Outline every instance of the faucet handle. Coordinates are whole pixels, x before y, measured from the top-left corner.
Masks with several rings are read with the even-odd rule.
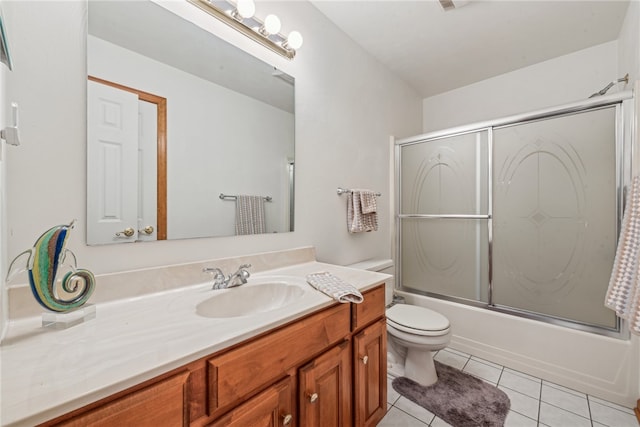
[[[252,267],[252,265],[250,264],[243,264],[239,266],[239,270],[242,269],[247,269]]]
[[[221,269],[216,267],[205,267],[202,271],[206,273],[212,273],[214,276],[214,281],[213,288],[216,289],[225,283],[225,276]]]

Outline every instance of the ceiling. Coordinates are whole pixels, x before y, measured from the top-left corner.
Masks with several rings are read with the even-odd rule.
[[[453,0],[459,6],[445,12],[437,0],[405,1],[358,0],[353,1],[312,0],[313,4],[352,39],[425,97],[444,92],[569,53],[617,39],[629,2],[620,0],[554,1],[533,0],[489,1],[472,0],[467,2]]]

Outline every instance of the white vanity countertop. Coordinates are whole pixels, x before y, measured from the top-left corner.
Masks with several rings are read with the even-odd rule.
[[[7,336],[0,350],[1,397],[0,424],[4,426],[31,426],[51,419],[196,360],[324,307],[331,305],[336,301],[305,284],[311,290],[293,304],[271,311],[250,316],[221,319],[207,318],[196,314],[196,305],[214,295],[210,282],[146,296],[97,305],[96,318],[64,330],[42,329],[40,317],[11,322]],[[247,286],[265,276],[295,276],[302,281],[309,272],[329,271],[363,291],[385,281],[389,275],[315,262],[310,262],[257,273],[249,278]]]

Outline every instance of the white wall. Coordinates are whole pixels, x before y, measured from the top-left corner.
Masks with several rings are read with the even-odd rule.
[[[5,150],[6,143],[0,141],[0,341],[3,339],[8,325],[8,306],[7,287],[5,282],[7,262],[6,234],[5,217],[5,192],[6,184],[5,165],[4,160],[6,155]],[[3,129],[8,123],[6,113],[9,109],[10,101],[6,96],[6,75],[9,69],[4,65],[0,63],[0,129]],[[0,0],[0,9],[4,3]]]
[[[450,319],[454,333],[452,346],[461,350],[590,394],[631,407],[635,405],[640,393],[640,340],[633,335],[630,340],[615,339],[569,329],[422,296],[408,295],[408,301],[443,313]],[[639,75],[640,39],[640,3],[632,1],[618,40],[573,53],[438,95],[423,100],[423,132],[427,132],[515,114],[584,99],[617,78],[629,73],[631,80],[629,85],[616,85],[609,93],[631,88]]]
[[[423,132],[427,132],[526,112],[583,99],[606,86],[609,82],[618,78],[618,41],[612,41],[553,59],[447,92],[427,98],[423,100]],[[621,89],[615,86],[608,93]]]
[[[89,51],[88,66],[89,75],[114,82],[162,97],[167,98],[167,234],[169,239],[209,236],[227,236],[235,234],[235,204],[218,198],[220,193],[237,194],[270,195],[274,201],[265,204],[266,232],[289,230],[283,214],[288,214],[287,159],[294,156],[294,115],[247,96],[89,35],[87,42]]]
[[[258,2],[258,16],[272,12],[280,15],[285,33],[295,28],[303,33],[305,42],[293,62],[282,58],[199,11],[187,2],[167,2],[166,7],[183,9],[212,31],[296,78],[296,205],[295,232],[270,235],[196,239],[97,247],[85,246],[86,102],[86,6],[78,1],[7,2],[5,16],[12,37],[15,67],[8,79],[8,97],[20,103],[23,147],[8,154],[7,212],[8,258],[32,246],[41,231],[77,217],[78,225],[67,246],[77,254],[79,265],[100,273],[260,252],[309,245],[316,246],[319,259],[345,265],[370,257],[389,257],[391,219],[387,214],[391,201],[386,193],[380,200],[380,231],[350,236],[346,230],[346,199],[335,194],[338,186],[371,188],[385,193],[389,177],[389,135],[408,136],[420,132],[421,100],[412,90],[364,52],[308,2]]]
[[[623,25],[618,38],[618,70],[621,78],[625,73],[629,73],[629,83],[625,88],[632,89],[635,81],[640,79],[640,2],[636,1],[631,1],[628,8]]]

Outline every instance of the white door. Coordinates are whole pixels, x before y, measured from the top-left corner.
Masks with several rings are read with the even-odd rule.
[[[152,103],[140,100],[139,103],[139,110],[138,169],[138,240],[145,241],[153,241],[157,240],[157,105]]]
[[[88,119],[87,166],[89,170],[87,184],[87,244],[101,244],[131,242],[137,241],[138,175],[138,95],[88,80]]]

